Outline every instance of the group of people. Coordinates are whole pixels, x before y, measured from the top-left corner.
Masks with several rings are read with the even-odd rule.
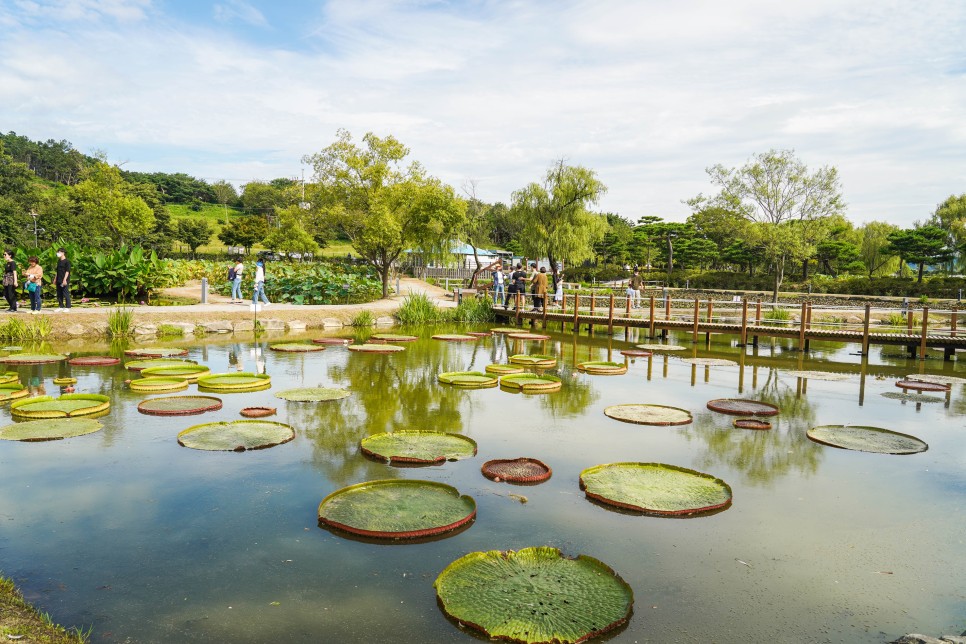
[[[241,287],[243,275],[245,268],[240,256],[228,270],[228,280],[231,286],[231,303],[244,303]],[[252,306],[257,306],[260,300],[265,307],[271,304],[265,293],[265,274],[264,261],[258,258],[255,265],[255,272],[253,293],[251,302]]]
[[[4,256],[5,265],[3,276],[3,292],[8,305],[7,312],[17,312],[19,307],[17,289],[21,284],[19,277],[23,277],[23,288],[30,302],[31,314],[39,314],[42,307],[42,287],[44,283],[44,271],[37,256],[29,256],[28,265],[18,276],[17,264],[13,258],[13,251],[5,249]],[[58,248],[56,255],[58,260],[55,269],[55,284],[58,307],[54,312],[67,312],[71,310],[70,283],[72,266],[64,248]]]
[[[543,311],[546,305],[549,284],[546,266],[538,269],[536,263],[531,263],[529,271],[525,270],[522,263],[518,263],[513,271],[509,275],[504,271],[500,262],[493,272],[493,292],[494,302],[499,302],[502,298],[504,310],[508,308],[511,299],[515,299],[517,293],[523,294],[527,293],[527,284],[531,285],[529,291],[533,298],[532,311]],[[559,304],[563,298],[563,274],[559,272],[555,278],[554,293],[554,301]]]

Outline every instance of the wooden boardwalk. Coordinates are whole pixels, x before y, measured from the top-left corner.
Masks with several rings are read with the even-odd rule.
[[[610,334],[615,327],[648,329],[650,337],[666,337],[669,331],[690,333],[695,343],[703,333],[708,340],[711,334],[729,334],[738,336],[740,347],[750,343],[756,347],[760,338],[783,338],[797,340],[799,350],[808,352],[810,341],[825,341],[860,344],[862,355],[868,355],[870,345],[889,345],[906,347],[911,357],[925,358],[927,349],[943,349],[945,360],[951,360],[958,348],[966,349],[966,336],[957,332],[958,310],[943,311],[941,317],[934,314],[934,321],[948,321],[948,326],[929,329],[930,309],[926,307],[905,314],[906,328],[887,331],[872,331],[871,307],[842,311],[861,314],[860,328],[831,328],[827,324],[812,323],[812,306],[803,302],[797,321],[770,321],[762,317],[762,302],[731,302],[735,307],[727,311],[730,315],[714,315],[714,302],[694,300],[681,307],[682,301],[658,300],[652,295],[643,309],[632,309],[630,298],[618,300],[613,296],[595,296],[571,296],[569,304],[566,295],[561,307],[540,311],[526,310],[524,298],[519,297],[519,307],[493,306],[497,319],[510,320],[520,324],[527,320],[561,324],[561,328],[606,327]],[[664,310],[657,311],[658,301]],[[640,310],[640,317],[633,315]]]

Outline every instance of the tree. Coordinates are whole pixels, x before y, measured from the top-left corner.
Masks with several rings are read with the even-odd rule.
[[[635,247],[634,229],[630,222],[616,214],[606,212],[605,217],[608,224],[608,229],[600,242],[595,245],[594,251],[597,258],[607,264],[626,265],[631,259],[631,254]]]
[[[859,259],[864,265],[869,278],[879,275],[883,272],[888,273],[894,272],[897,258],[891,246],[888,238],[889,234],[901,230],[896,226],[886,222],[873,221],[865,224],[856,232],[858,239]]]
[[[23,163],[15,162],[11,156],[5,152],[3,141],[0,139],[0,236],[5,242],[21,244],[28,239],[33,244],[33,235],[26,233],[28,229],[32,231],[34,222],[29,214],[39,202],[39,193],[35,174]]]
[[[291,206],[279,212],[279,226],[270,232],[262,243],[268,248],[284,252],[288,254],[313,254],[319,252],[319,246],[302,224],[302,210],[297,206]]]
[[[266,216],[256,214],[233,219],[229,225],[224,227],[218,235],[219,239],[228,246],[240,246],[248,253],[254,245],[260,243],[269,233],[269,226]]]
[[[676,239],[693,237],[695,230],[690,224],[670,222],[663,221],[660,217],[652,216],[647,216],[640,219],[637,229],[640,235],[649,242],[653,243],[663,251],[667,267],[667,278],[670,282],[674,264],[674,245]]]
[[[966,242],[966,193],[959,195],[951,195],[937,206],[928,223],[945,230],[952,236],[955,245],[959,246]]]
[[[597,203],[607,187],[597,179],[595,171],[579,166],[567,166],[561,158],[549,168],[542,184],[533,183],[513,193],[512,212],[523,221],[520,243],[525,254],[531,257],[547,257],[556,283],[559,261],[575,264],[593,257],[594,244],[602,239],[607,230],[607,223],[604,217],[588,210],[588,206]]]
[[[721,259],[726,262],[737,265],[741,269],[747,268],[749,276],[753,276],[755,266],[760,256],[760,252],[748,242],[744,240],[737,240],[721,250],[720,255]]]
[[[475,268],[468,288],[476,288],[476,282],[484,267],[479,256],[479,249],[491,243],[489,223],[487,216],[489,206],[476,197],[476,181],[469,180],[463,184],[463,192],[467,197],[466,214],[463,225],[461,236],[472,249],[475,262]]]
[[[217,202],[223,206],[226,226],[228,223],[228,212],[227,205],[236,203],[239,199],[238,194],[234,186],[225,180],[220,180],[210,185]]]
[[[283,190],[284,186],[258,181],[253,181],[244,185],[241,197],[241,201],[245,211],[250,214],[259,214],[263,216],[270,216],[274,215],[276,208],[281,208],[292,204],[287,202]]]
[[[689,268],[704,268],[716,261],[719,255],[719,249],[717,244],[710,240],[699,237],[687,237],[679,240],[677,244],[677,261],[682,267]]]
[[[72,226],[78,228],[90,227],[98,236],[106,238],[115,246],[121,246],[128,242],[136,240],[148,234],[156,221],[151,207],[137,193],[137,189],[122,179],[119,168],[100,160],[83,170],[83,180],[70,188]]]
[[[392,136],[381,138],[370,132],[363,137],[362,146],[356,145],[347,130],[339,130],[336,141],[317,154],[305,157],[304,161],[312,164],[318,186],[313,197],[313,207],[322,221],[320,227],[330,224],[335,225],[351,242],[354,248],[382,277],[384,298],[389,296],[389,279],[393,264],[405,250],[419,251],[428,256],[440,256],[450,252],[450,246],[462,229],[467,204],[456,196],[452,188],[429,176],[417,162],[402,166],[410,150]]]
[[[812,231],[811,222],[842,212],[844,208],[837,170],[833,167],[823,167],[811,174],[804,163],[797,159],[792,150],[772,151],[756,155],[750,162],[739,168],[726,168],[720,164],[707,169],[711,182],[720,188],[720,193],[708,202],[710,205],[742,213],[747,220],[755,225],[750,233],[757,241],[774,272],[773,301],[776,301],[783,279],[787,259],[807,259],[811,256],[809,247],[815,238],[805,238],[806,234]],[[694,201],[705,201],[704,197],[700,195]]]
[[[686,221],[694,227],[697,236],[714,242],[722,251],[735,243],[739,242],[744,238],[749,222],[741,212],[717,206],[707,205],[705,198],[691,199],[687,203],[693,211]],[[722,260],[725,257],[718,255]]]
[[[187,245],[191,250],[193,257],[199,246],[207,244],[210,240],[213,234],[213,230],[207,220],[199,217],[189,217],[178,220],[174,230],[174,238]]]
[[[511,245],[517,241],[523,226],[523,222],[513,216],[510,209],[504,203],[498,202],[488,208],[486,215],[491,237],[495,245],[503,249],[511,250]]]
[[[852,242],[842,239],[829,239],[818,243],[816,257],[823,272],[835,276],[842,272],[850,272],[854,270],[864,271],[865,267],[859,258],[860,254],[859,250]]]
[[[889,250],[897,255],[904,261],[918,263],[918,274],[917,283],[921,284],[925,266],[931,264],[937,264],[948,261],[953,257],[955,250],[950,247],[948,233],[938,226],[928,226],[896,231],[888,234]]]

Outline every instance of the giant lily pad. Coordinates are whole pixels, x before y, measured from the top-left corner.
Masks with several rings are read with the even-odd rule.
[[[207,390],[225,392],[242,392],[263,390],[271,387],[271,378],[266,374],[258,374],[247,372],[236,373],[214,374],[198,378],[199,387]]]
[[[552,368],[557,365],[557,360],[554,356],[542,354],[518,354],[509,357],[509,361],[514,364],[518,364],[531,367]]]
[[[951,388],[950,384],[912,380],[900,380],[895,383],[896,386],[905,390],[911,390],[921,392],[948,392]]]
[[[621,350],[621,354],[625,356],[632,357],[648,357],[652,355],[652,352],[638,349],[625,349]]]
[[[633,606],[633,592],[629,585],[608,566],[596,559],[582,555],[574,559],[564,557],[558,549],[544,546],[511,551],[472,552],[451,563],[437,578],[434,584],[440,604],[445,613],[460,623],[481,631],[491,638],[515,642],[568,644],[581,642],[600,635],[625,623],[629,617]]]
[[[486,373],[501,375],[508,375],[525,373],[525,369],[519,366],[500,364],[490,364],[485,367]]]
[[[92,433],[103,428],[103,424],[96,420],[89,418],[58,418],[52,419],[36,420],[16,423],[0,428],[0,440],[11,440],[32,442],[56,440]]]
[[[282,343],[269,345],[269,349],[276,351],[283,352],[303,353],[304,352],[319,352],[325,350],[325,346],[315,343],[293,342],[289,343]]]
[[[868,452],[888,454],[911,454],[925,451],[929,448],[925,442],[913,436],[881,428],[865,426],[839,425],[826,425],[812,428],[807,431],[808,438],[816,442],[838,448]]]
[[[141,371],[146,368],[165,367],[192,365],[197,365],[196,361],[187,359],[165,358],[160,358],[156,359],[137,360],[126,362],[124,366],[129,370],[136,371]]]
[[[682,351],[686,350],[686,347],[678,345],[668,344],[649,343],[645,344],[639,344],[635,346],[646,351]]]
[[[188,350],[175,347],[141,347],[127,350],[124,353],[129,356],[145,358],[167,358],[188,355]]]
[[[17,353],[4,357],[0,357],[0,362],[8,364],[39,364],[59,362],[67,359],[67,356],[58,354],[22,353]]]
[[[536,341],[549,340],[550,336],[542,334],[531,333],[527,332],[515,332],[507,335],[508,338],[519,340],[531,340]]]
[[[120,359],[109,356],[96,356],[83,356],[71,358],[67,363],[74,366],[110,366],[120,364]]]
[[[966,378],[939,374],[911,374],[906,376],[906,380],[911,380],[949,385],[955,385],[966,384]]]
[[[693,419],[692,415],[689,411],[674,407],[652,404],[622,404],[604,408],[604,414],[611,418],[624,422],[646,425],[662,426],[683,425],[691,423]]]
[[[481,467],[482,474],[488,478],[498,482],[505,481],[519,483],[538,483],[548,480],[552,474],[552,469],[541,461],[531,458],[521,457],[514,459],[496,459],[488,461]]]
[[[438,380],[442,383],[464,388],[478,388],[495,387],[498,383],[498,378],[494,376],[479,372],[465,371],[467,372],[446,372],[438,375]]]
[[[146,377],[137,379],[131,381],[129,385],[132,391],[145,392],[168,392],[181,391],[187,389],[189,382],[185,378],[165,377]]]
[[[945,398],[937,396],[931,396],[925,394],[891,391],[887,392],[883,392],[881,395],[886,398],[908,402],[919,403],[924,403],[945,402]]]
[[[11,371],[12,372],[0,372],[0,384],[2,384],[19,381],[19,373]]]
[[[311,341],[315,344],[324,345],[347,345],[352,342],[352,338],[330,337],[322,337],[320,338],[316,338]]]
[[[677,516],[708,512],[729,507],[732,501],[732,492],[727,483],[713,476],[690,469],[659,463],[644,463],[625,462],[593,466],[580,473],[580,486],[588,497],[610,505],[654,515]]]
[[[418,336],[400,334],[384,333],[378,333],[370,336],[370,340],[380,342],[387,342],[391,343],[398,342],[414,342],[418,340]]]
[[[501,387],[514,391],[521,391],[524,393],[548,393],[558,391],[562,388],[562,381],[556,376],[525,373],[523,374],[514,374],[501,377],[500,382]]]
[[[502,334],[519,333],[521,329],[514,327],[498,327],[490,329],[490,332],[496,334]]]
[[[98,394],[65,394],[57,398],[50,396],[41,396],[19,400],[11,403],[11,412],[13,416],[26,418],[49,419],[91,415],[106,411],[110,408],[110,399],[106,396]]]
[[[339,388],[307,387],[301,388],[290,389],[278,392],[274,395],[278,398],[293,402],[319,402],[339,400],[347,397],[351,394],[348,390]]]
[[[207,396],[170,396],[166,397],[152,398],[143,401],[137,406],[138,411],[145,414],[162,416],[175,415],[190,415],[203,413],[209,411],[215,411],[222,408],[222,402],[219,398]]]
[[[710,410],[721,413],[740,416],[773,416],[778,414],[780,410],[777,406],[767,403],[755,400],[735,399],[716,399],[708,402],[706,407]]]
[[[401,431],[380,433],[361,439],[360,444],[361,451],[367,456],[392,463],[442,463],[448,460],[453,461],[474,456],[477,452],[477,443],[464,435],[443,432],[410,430]]]
[[[241,451],[262,449],[285,443],[295,439],[295,430],[288,425],[276,422],[259,420],[234,420],[236,421],[211,423],[193,426],[178,434],[178,443],[188,448],[211,451]]]
[[[843,381],[851,378],[851,374],[819,371],[801,370],[790,370],[785,373],[790,376],[807,379],[833,381]]]
[[[477,340],[475,336],[463,334],[439,334],[431,336],[434,339],[443,341],[458,342],[465,342]]]
[[[769,430],[773,427],[770,422],[753,418],[738,418],[733,421],[733,427],[741,429],[764,430]]]
[[[588,361],[577,364],[578,371],[594,375],[621,375],[627,372],[626,364],[609,361]]]
[[[199,377],[210,374],[210,370],[207,366],[192,364],[186,364],[174,366],[158,366],[142,369],[140,373],[142,377],[156,377],[179,378],[189,382],[197,382]]]
[[[360,345],[351,345],[347,347],[349,351],[367,353],[388,353],[401,352],[405,350],[404,347],[397,346],[389,344],[362,344]]]
[[[20,382],[6,382],[1,384],[0,385],[0,404],[28,396],[29,392],[28,388]]]
[[[698,366],[736,366],[737,362],[727,359],[714,358],[698,357],[693,358],[683,359],[684,362]]]
[[[376,480],[345,487],[325,497],[320,504],[318,512],[320,523],[352,533],[369,537],[399,539],[432,536],[452,531],[471,522],[476,516],[476,504],[472,497],[460,494],[455,487],[436,482],[404,479],[400,480]]]

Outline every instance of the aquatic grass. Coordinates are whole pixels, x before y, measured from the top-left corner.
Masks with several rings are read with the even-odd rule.
[[[165,324],[161,324],[158,329],[161,336],[184,336],[184,330],[182,327],[173,325]]]
[[[52,323],[50,318],[45,315],[25,321],[17,318],[11,318],[0,324],[0,339],[18,341],[42,341],[49,337],[52,330]]]
[[[447,317],[441,309],[424,293],[409,293],[404,299],[396,314],[397,319],[404,325],[422,325],[443,322]]]
[[[0,577],[0,634],[4,634],[23,637],[23,641],[40,642],[47,644],[87,644],[92,632],[92,626],[85,630],[75,628],[68,629],[54,623],[49,614],[39,611],[27,602],[10,579]]]
[[[488,297],[480,298],[464,298],[451,313],[452,321],[468,323],[487,323],[495,321],[495,313],[492,304],[492,300]]]
[[[773,308],[763,313],[763,320],[769,322],[785,322],[791,320],[791,314],[787,309],[777,308]]]
[[[350,324],[355,327],[369,327],[375,325],[375,319],[372,313],[368,310],[363,310],[354,316]]]
[[[108,332],[111,337],[125,337],[133,334],[133,329],[134,311],[127,307],[121,306],[111,310],[108,316]]]

